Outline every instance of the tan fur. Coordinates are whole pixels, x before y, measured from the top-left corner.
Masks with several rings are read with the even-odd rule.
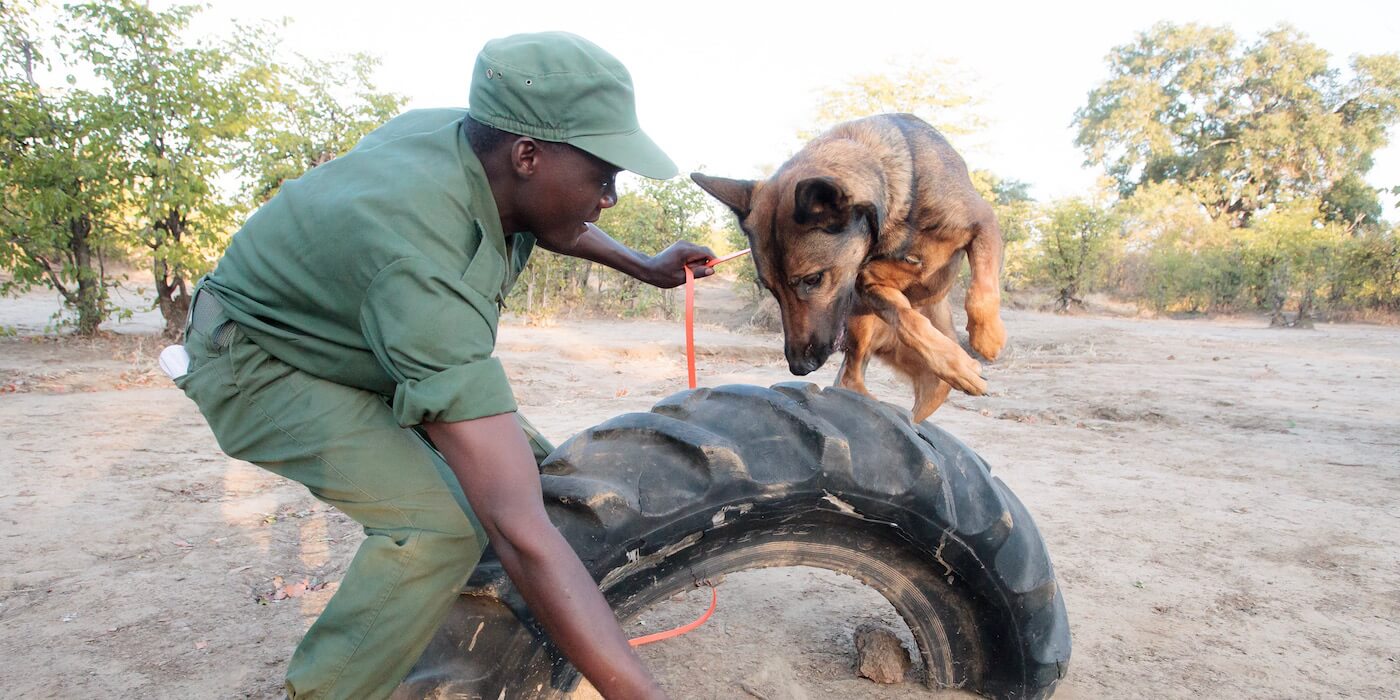
[[[846,329],[845,356],[838,378],[839,385],[868,395],[863,373],[870,356],[879,358],[910,379],[915,389],[914,419],[923,420],[943,403],[952,387],[976,396],[986,392],[980,364],[959,346],[947,297],[965,252],[972,272],[965,306],[971,344],[984,358],[995,359],[1007,340],[999,313],[1002,240],[991,208],[974,190],[963,162],[937,131],[911,115],[880,115],[841,124],[812,141],[765,182],[743,181],[692,174],[693,180],[735,212],[752,245],[761,282],[776,296],[782,312],[786,354],[794,374],[812,372],[827,359],[842,326]]]

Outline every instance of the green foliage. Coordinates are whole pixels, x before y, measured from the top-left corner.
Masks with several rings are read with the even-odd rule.
[[[1039,221],[1031,270],[1036,279],[1053,287],[1057,296],[1056,309],[1064,312],[1073,304],[1082,304],[1081,295],[1094,289],[1101,281],[1114,253],[1118,223],[1113,213],[1092,203],[1079,199],[1071,199],[1052,203]]]
[[[1340,264],[1346,259],[1341,253],[1347,243],[1346,231],[1340,224],[1324,222],[1317,200],[1303,199],[1281,206],[1262,217],[1245,234],[1246,253],[1245,268],[1257,273],[1251,290],[1255,299],[1270,312],[1274,325],[1293,325],[1284,315],[1286,304],[1296,304],[1296,322],[1306,323],[1312,315],[1320,294],[1341,278],[1345,271]]]
[[[265,52],[256,57],[255,65],[268,71],[258,99],[260,110],[240,148],[238,166],[250,188],[249,197],[259,205],[274,196],[284,181],[294,178],[352,148],[365,135],[400,112],[406,100],[400,96],[378,91],[372,80],[372,72],[379,64],[379,59],[363,54],[352,54],[347,62],[330,62],[296,54],[294,61],[278,62],[271,50],[277,40],[263,31],[251,30],[245,45]]]
[[[1164,311],[1268,311],[1277,324],[1304,323],[1322,309],[1395,308],[1399,289],[1394,234],[1380,218],[1382,192],[1364,182],[1375,151],[1389,143],[1387,131],[1400,117],[1400,55],[1353,56],[1347,72],[1330,66],[1330,56],[1291,27],[1278,27],[1245,46],[1228,28],[1159,24],[1109,55],[1111,78],[1090,93],[1087,105],[1077,112],[1078,139],[1090,162],[1104,165],[1123,198],[1114,209],[1124,225],[1123,247],[1107,279],[1118,293]]]
[[[78,331],[91,334],[112,311],[106,291],[112,284],[103,266],[108,257],[142,256],[152,271],[157,299],[169,336],[180,332],[193,281],[211,268],[244,215],[271,195],[281,183],[343,151],[402,106],[401,98],[377,92],[369,79],[375,61],[356,55],[348,64],[307,59],[285,62],[276,54],[277,36],[267,30],[240,28],[229,37],[211,39],[188,37],[188,24],[198,8],[184,5],[157,12],[134,0],[68,5],[61,22],[38,22],[34,2],[0,4],[4,109],[0,113],[0,196],[0,266],[13,276],[0,293],[15,293],[39,284],[54,288],[78,318]],[[59,71],[70,73],[64,85],[43,84],[50,54],[64,59]],[[76,86],[74,75],[92,75],[92,85]]]
[[[971,136],[986,127],[986,119],[982,113],[982,101],[973,94],[970,77],[959,72],[957,65],[949,61],[936,61],[924,58],[910,58],[882,72],[854,76],[843,84],[820,93],[812,125],[799,131],[799,138],[806,141],[838,123],[875,114],[897,112],[912,113],[931,124],[947,137]]]
[[[993,185],[994,203],[1000,205],[1034,201],[1029,192],[1030,183],[1008,179],[997,179]]]
[[[1345,239],[1334,269],[1342,273],[1334,277],[1327,295],[1327,305],[1334,309],[1377,309],[1400,314],[1400,231],[1392,229],[1388,231],[1365,231],[1361,235]]]
[[[125,200],[120,184],[125,175],[119,136],[115,129],[117,107],[111,98],[78,89],[50,89],[39,85],[35,74],[48,66],[45,50],[31,18],[32,5],[0,4],[4,43],[0,50],[0,141],[0,268],[11,272],[11,279],[0,285],[0,294],[20,293],[40,284],[58,291],[66,309],[75,314],[78,333],[91,336],[112,310],[107,290],[116,283],[106,273],[106,257],[122,251],[115,232]]]
[[[1400,311],[1400,248],[1392,231],[1353,228],[1329,218],[1325,204],[1315,199],[1301,199],[1275,207],[1255,218],[1247,228],[1234,228],[1213,219],[1185,188],[1169,183],[1146,186],[1116,206],[1126,236],[1113,278],[1115,292],[1160,311],[1215,312],[1267,311],[1278,324],[1304,323],[1319,313],[1369,309]]]
[[[1358,173],[1349,173],[1331,187],[1322,198],[1322,210],[1327,220],[1341,224],[1350,232],[1360,228],[1374,231],[1381,227],[1382,205],[1380,199],[1380,191],[1368,185]]]
[[[1191,192],[1175,182],[1147,184],[1114,208],[1123,226],[1122,253],[1111,276],[1119,293],[1146,303],[1156,310],[1206,311],[1232,308],[1241,292],[1238,280],[1238,251],[1231,248],[1232,229],[1224,223],[1213,220]]]
[[[1388,142],[1386,131],[1400,116],[1400,55],[1353,56],[1349,78],[1329,64],[1329,55],[1287,25],[1264,33],[1256,43],[1243,47],[1228,28],[1162,23],[1139,35],[1134,42],[1115,48],[1109,58],[1111,78],[1089,93],[1088,103],[1076,113],[1077,140],[1091,163],[1104,165],[1125,198],[1149,183],[1174,181],[1190,189],[1214,219],[1244,227],[1257,212],[1301,198],[1322,198],[1339,185],[1351,191],[1365,184],[1358,178],[1370,168],[1372,154]],[[1355,212],[1358,199],[1353,191],[1338,211]]]
[[[234,42],[222,46],[197,43],[181,36],[197,8],[181,5],[159,13],[133,0],[72,5],[75,56],[88,64],[116,97],[118,138],[125,146],[129,177],[125,184],[131,194],[135,220],[129,232],[135,243],[149,252],[158,305],[166,321],[166,334],[173,337],[181,331],[193,281],[212,267],[247,207],[216,186],[229,172],[236,142],[245,135],[258,110],[258,83],[264,73],[240,65],[235,56],[240,47]]]

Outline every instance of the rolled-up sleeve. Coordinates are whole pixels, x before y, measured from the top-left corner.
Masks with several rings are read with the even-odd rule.
[[[397,385],[391,404],[398,423],[406,427],[426,422],[456,422],[516,411],[517,407],[503,367],[493,355],[498,311],[492,301],[426,258],[403,258],[381,269],[369,287],[360,312],[362,331],[376,357]]]

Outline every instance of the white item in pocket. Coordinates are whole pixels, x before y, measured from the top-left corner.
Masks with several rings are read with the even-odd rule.
[[[173,380],[180,378],[188,372],[189,362],[189,356],[183,345],[173,345],[167,347],[160,353],[158,363],[161,369]]]

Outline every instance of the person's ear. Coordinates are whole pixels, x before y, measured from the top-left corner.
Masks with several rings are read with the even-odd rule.
[[[532,176],[538,171],[540,157],[543,150],[540,143],[529,137],[520,137],[510,144],[510,160],[512,169],[518,176],[527,178]]]

